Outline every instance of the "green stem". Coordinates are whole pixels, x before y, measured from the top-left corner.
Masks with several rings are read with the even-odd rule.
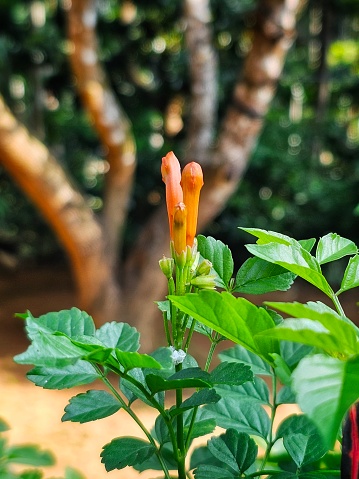
[[[192,319],[192,321],[187,337],[186,342],[184,346],[184,351],[187,353],[194,331],[195,323],[196,325],[196,321],[193,317]]]
[[[177,446],[178,450],[177,455],[178,479],[186,479],[185,461],[186,457],[186,451],[184,438],[184,434],[183,413],[178,414],[176,419],[177,425]],[[176,406],[178,409],[181,405],[183,400],[183,394],[182,389],[176,389]],[[182,367],[182,363],[175,366],[176,372],[181,371]]]
[[[164,460],[155,442],[150,433],[140,419],[136,414],[125,402],[121,396],[108,379],[103,373],[101,369],[96,364],[95,367],[97,371],[98,371],[104,384],[109,388],[112,393],[120,403],[122,408],[128,413],[141,429],[151,444],[155,449],[155,453],[160,463],[166,478],[167,479],[171,479],[170,473]]]
[[[212,340],[211,346],[209,351],[204,369],[206,371],[208,371],[212,360],[215,349],[218,344],[218,340],[220,336],[221,335],[217,332]],[[198,410],[198,407],[194,407],[193,410],[191,421],[189,427],[187,436],[186,440],[185,449],[187,452],[190,445],[192,432],[195,422]]]
[[[273,439],[273,433],[274,421],[277,408],[276,395],[277,397],[277,378],[274,370],[273,369],[272,382],[272,389],[273,403],[271,406],[270,429],[265,454],[261,465],[258,472],[262,472],[260,473],[263,474],[262,470],[263,471],[270,454],[272,448],[275,442]]]
[[[334,292],[331,298],[335,306],[337,311],[340,315],[345,316],[345,313],[337,296]]]

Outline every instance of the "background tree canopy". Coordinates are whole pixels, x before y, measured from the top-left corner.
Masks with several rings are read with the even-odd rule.
[[[357,0],[310,0],[298,18],[296,42],[289,52],[273,103],[266,117],[265,126],[239,190],[230,200],[225,210],[206,231],[232,246],[243,240],[236,226],[250,226],[276,230],[300,238],[322,235],[331,230],[359,242],[359,230],[353,226],[357,220],[359,197],[359,5]],[[98,5],[98,26],[99,56],[105,67],[112,87],[132,123],[137,147],[138,166],[124,241],[124,255],[151,211],[162,201],[164,192],[159,173],[160,159],[172,148],[180,159],[183,154],[188,112],[186,99],[189,95],[188,58],[183,36],[184,25],[181,0],[165,0],[99,0]],[[14,113],[33,133],[44,141],[82,187],[92,210],[100,211],[103,203],[103,179],[108,167],[96,134],[78,98],[68,60],[70,45],[66,37],[63,17],[70,0],[0,0],[0,90]],[[0,163],[0,248],[10,251],[21,259],[51,257],[62,253],[57,241],[41,217],[3,170]],[[253,0],[211,0],[215,44],[219,63],[219,121],[223,115],[242,61],[251,45],[251,28],[257,2]]]

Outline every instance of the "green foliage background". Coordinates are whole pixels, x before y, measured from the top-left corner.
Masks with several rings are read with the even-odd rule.
[[[355,0],[333,0],[324,2],[310,0],[298,23],[298,35],[291,50],[262,134],[245,177],[225,210],[208,229],[208,233],[232,245],[243,239],[235,225],[272,229],[300,238],[323,235],[329,231],[335,231],[358,242],[355,209],[359,201],[359,40],[359,3]],[[187,56],[183,36],[182,2],[178,0],[135,1],[137,12],[132,18],[129,1],[101,0],[99,4],[98,36],[100,44],[100,57],[109,75],[112,86],[133,124],[138,150],[137,179],[129,217],[126,244],[130,244],[149,213],[164,197],[158,169],[161,157],[172,148],[180,158],[184,147],[189,89]],[[40,136],[80,184],[94,210],[100,210],[103,181],[103,152],[78,99],[69,68],[63,3],[54,0],[0,0],[0,90],[17,116]],[[52,256],[63,253],[42,219],[0,167],[0,248],[10,250],[23,259]],[[213,24],[219,59],[219,122],[230,99],[231,91],[249,44],[248,28],[252,25],[255,0],[212,0]],[[183,127],[174,137],[165,132],[166,111],[173,100],[183,108]],[[46,22],[36,27],[32,16],[36,2],[43,4],[46,10]],[[318,95],[323,82],[327,88],[322,107],[318,106]]]

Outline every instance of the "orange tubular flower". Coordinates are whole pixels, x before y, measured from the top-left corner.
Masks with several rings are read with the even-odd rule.
[[[187,227],[186,244],[192,247],[196,233],[197,226],[199,199],[200,191],[204,183],[203,180],[203,175],[201,167],[198,163],[192,162],[184,167],[182,174],[181,184],[183,191],[183,201],[187,208]]]
[[[173,240],[173,228],[174,220],[175,206],[183,201],[183,194],[181,186],[181,171],[179,162],[173,152],[169,152],[166,156],[162,158],[162,164],[161,169],[162,179],[166,185],[166,199],[169,223],[170,233],[171,240]]]
[[[175,207],[173,227],[173,238],[174,248],[177,254],[181,254],[182,252],[186,250],[186,245],[187,247],[186,241],[187,211],[186,206],[183,202],[179,202]]]

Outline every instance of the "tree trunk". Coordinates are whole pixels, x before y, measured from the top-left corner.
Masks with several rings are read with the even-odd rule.
[[[89,114],[104,148],[109,165],[109,170],[105,177],[106,183],[104,198],[104,207],[102,215],[102,221],[107,243],[107,255],[112,264],[117,264],[122,243],[122,235],[127,215],[129,201],[132,190],[133,179],[136,163],[136,149],[131,124],[109,85],[106,75],[99,61],[97,52],[98,48],[95,28],[97,19],[96,0],[77,0],[71,2],[67,12],[68,28],[68,35],[72,45],[70,56],[71,64],[76,80],[76,87],[80,94],[85,109]]]
[[[119,313],[120,298],[118,289],[112,275],[112,269],[106,254],[106,247],[102,230],[92,211],[88,206],[83,196],[72,184],[68,176],[59,163],[42,143],[30,134],[24,126],[19,123],[9,110],[0,95],[0,158],[3,165],[8,172],[43,214],[68,253],[78,289],[79,305],[93,315],[98,322],[116,318]]]

